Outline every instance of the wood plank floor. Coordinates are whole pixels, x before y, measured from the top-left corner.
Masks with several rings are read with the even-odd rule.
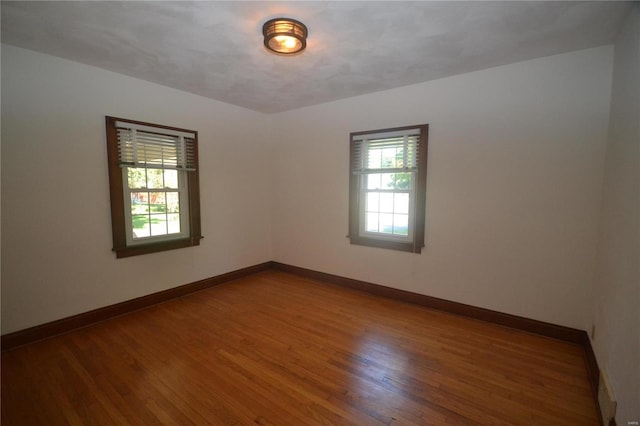
[[[277,271],[267,271],[67,334],[2,353],[2,425],[208,425],[258,424],[268,425],[598,425],[597,414],[589,386],[582,347],[333,286]]]

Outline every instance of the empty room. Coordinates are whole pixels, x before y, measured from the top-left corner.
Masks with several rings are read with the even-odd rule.
[[[3,425],[574,425],[639,425],[640,412],[640,3],[620,1],[292,1],[1,1],[1,419]]]

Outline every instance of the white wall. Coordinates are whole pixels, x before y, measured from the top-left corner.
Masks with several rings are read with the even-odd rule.
[[[265,115],[95,68],[13,47],[2,46],[2,334],[7,333],[271,260],[270,165],[264,159],[271,155]],[[104,116],[109,115],[197,130],[199,134],[202,228],[205,237],[200,246],[117,260],[112,251]]]
[[[605,181],[602,214],[598,282],[594,300],[595,334],[592,344],[600,367],[608,375],[618,402],[617,424],[624,425],[640,420],[640,96],[640,6],[636,5],[616,41],[615,49],[610,123],[607,147]]]
[[[609,46],[548,57],[278,114],[274,118],[279,137],[274,140],[275,155],[273,220],[274,260],[306,268],[362,280],[566,326],[588,329],[594,281],[598,216],[602,186],[604,147],[607,131],[613,49]],[[430,124],[427,182],[426,247],[420,255],[351,245],[346,237],[348,224],[348,133],[423,123]]]
[[[613,47],[596,48],[510,65],[269,116],[79,64],[5,45],[2,51],[3,70],[2,241],[2,330],[3,334],[269,260],[368,281],[531,318],[582,329],[590,327],[598,223],[612,66]],[[103,115],[113,115],[199,130],[200,134],[203,246],[117,260],[111,252],[109,205]],[[421,255],[348,245],[347,235],[348,132],[422,123],[430,123],[427,208],[427,245]]]

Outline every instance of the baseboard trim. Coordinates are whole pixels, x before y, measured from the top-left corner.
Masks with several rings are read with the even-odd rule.
[[[266,262],[195,282],[90,311],[1,336],[0,344],[3,352],[31,343],[82,328],[119,316],[187,295],[218,285],[255,274],[270,269],[274,269],[304,277],[361,291],[386,298],[422,306],[469,318],[507,327],[580,345],[584,348],[585,362],[596,406],[600,415],[600,409],[597,396],[600,372],[590,339],[585,331],[562,326],[442,299],[322,272],[272,261]],[[615,418],[608,426],[615,425]]]
[[[526,318],[438,298],[366,282],[276,262],[272,262],[273,268],[301,276],[319,280],[342,286],[367,292],[376,295],[431,308],[466,317],[512,328],[552,338],[582,345],[588,337],[584,331]]]
[[[14,348],[92,325],[109,319],[118,316],[149,307],[160,303],[174,299],[224,283],[251,275],[272,268],[272,262],[266,262],[198,281],[119,303],[76,315],[22,330],[6,334],[1,336],[0,344],[3,352]]]
[[[602,417],[598,397],[598,392],[600,376],[600,372],[590,338],[586,332],[584,332],[583,339],[581,343],[584,350],[585,362],[593,396],[598,411],[598,415],[601,420]]]
[[[2,335],[0,343],[3,351],[87,326],[118,316],[199,291],[220,284],[270,269],[275,269],[300,276],[338,285],[405,302],[415,304],[442,311],[569,342],[579,344],[586,348],[586,360],[592,382],[597,390],[599,372],[588,336],[584,331],[499,312],[438,298],[308,269],[272,261],[259,264],[148,295],[22,330]]]
[[[600,417],[600,409],[597,396],[600,372],[590,340],[586,331],[566,327],[482,308],[411,292],[353,279],[272,261],[272,268],[300,276],[370,293],[371,294],[404,302],[415,304],[437,310],[519,330],[579,345],[583,347],[587,371],[595,403]]]

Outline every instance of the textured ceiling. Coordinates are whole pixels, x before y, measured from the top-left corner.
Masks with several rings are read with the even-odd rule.
[[[79,1],[67,2],[1,2],[2,42],[80,62],[262,112],[276,112],[407,85],[514,62],[611,43],[631,5],[626,2],[483,2],[324,1],[276,2],[215,1],[195,2],[178,1],[114,2]],[[267,20],[279,16],[294,17],[309,27],[308,48],[303,54],[292,57],[276,56],[267,52],[262,43],[261,25]]]

